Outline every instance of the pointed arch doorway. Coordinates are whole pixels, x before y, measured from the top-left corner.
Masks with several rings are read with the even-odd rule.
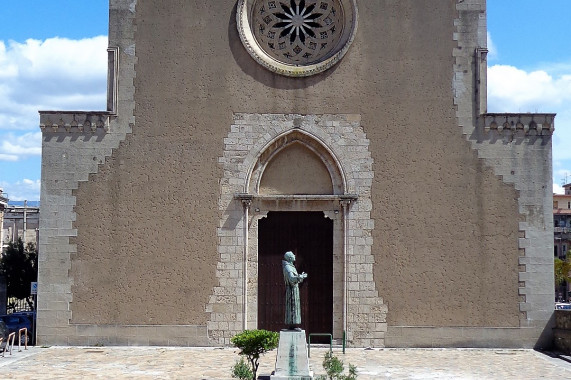
[[[290,249],[296,256],[296,267],[299,273],[304,272],[308,273],[308,277],[300,286],[302,323],[300,327],[308,333],[333,333],[333,220],[326,218],[323,212],[297,212],[279,211],[268,213],[267,218],[260,220],[258,234],[258,328],[275,331],[288,327],[284,324],[285,302],[285,288],[282,271],[282,261],[284,253]]]
[[[372,273],[374,260],[371,253],[374,222],[370,217],[372,206],[370,198],[373,175],[368,139],[360,123],[360,115],[241,114],[235,114],[221,161],[225,173],[220,182],[220,196],[218,205],[221,216],[217,231],[219,260],[216,272],[219,283],[213,290],[206,309],[208,316],[207,328],[211,341],[221,344],[230,344],[230,338],[241,330],[261,328],[258,322],[259,236],[259,225],[274,212],[317,212],[333,222],[332,252],[333,304],[332,316],[333,338],[339,342],[345,337],[354,344],[365,346],[382,345],[383,332],[386,309],[376,291]],[[283,290],[283,276],[280,271],[278,278]],[[283,252],[279,252],[278,265],[280,267]],[[284,319],[279,311],[278,322]]]

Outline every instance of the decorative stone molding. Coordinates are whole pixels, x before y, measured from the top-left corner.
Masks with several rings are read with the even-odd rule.
[[[335,65],[347,52],[354,38],[357,26],[357,8],[355,0],[240,0],[237,9],[237,23],[239,35],[248,53],[260,64],[269,70],[285,76],[302,77],[319,73]]]
[[[253,200],[270,201],[281,201],[279,200],[288,201],[317,201],[328,202],[332,201],[337,202],[342,205],[348,205],[352,202],[357,201],[359,197],[357,194],[335,195],[259,195],[243,193],[235,193],[235,198],[241,201],[249,206]]]
[[[552,135],[554,131],[554,122],[555,114],[551,113],[547,114],[543,114],[525,113],[521,114],[509,113],[489,113],[481,115],[485,132],[496,131],[499,133],[508,133],[515,134],[522,131],[524,136],[536,135],[534,136]]]
[[[269,145],[262,148],[262,153],[258,159],[254,168],[249,176],[246,190],[257,192],[259,187],[261,178],[266,166],[275,155],[284,148],[297,141],[303,142],[304,145],[319,157],[327,169],[334,185],[334,194],[344,194],[346,181],[344,174],[340,169],[340,164],[333,153],[324,144],[297,127],[272,141]],[[293,124],[300,122],[301,119],[296,119]]]
[[[225,141],[224,155],[218,159],[225,173],[220,182],[219,208],[221,219],[217,230],[219,259],[216,274],[219,284],[214,288],[206,309],[209,315],[208,332],[212,344],[228,345],[231,337],[243,329],[257,329],[258,222],[272,211],[319,211],[333,221],[333,338],[341,340],[344,330],[351,345],[362,347],[384,347],[387,307],[377,292],[373,276],[374,257],[372,253],[374,220],[371,219],[372,202],[370,198],[373,174],[369,142],[360,123],[360,115],[346,115],[250,114],[240,113],[234,115],[234,122]],[[329,172],[333,185],[333,194],[313,195],[304,194],[298,195],[285,194],[269,195],[258,194],[258,184],[266,165],[274,155],[289,144],[302,144],[320,158]]]
[[[85,112],[71,111],[67,112],[63,111],[40,111],[40,128],[42,132],[67,133],[94,133],[99,131],[109,132],[110,116],[110,112]]]

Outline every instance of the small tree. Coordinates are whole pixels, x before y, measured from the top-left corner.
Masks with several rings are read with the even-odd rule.
[[[33,311],[34,306],[30,296],[30,283],[37,281],[38,270],[37,269],[37,260],[38,254],[34,243],[29,243],[25,245],[20,237],[17,242],[10,242],[7,249],[0,260],[0,275],[4,276],[6,280],[7,290],[7,296],[10,298],[25,299],[29,306]]]
[[[562,283],[571,281],[571,275],[570,277],[571,269],[571,260],[569,257],[564,260],[557,258],[554,259],[554,266],[555,284],[558,285],[564,284]]]
[[[232,337],[230,342],[240,350],[239,354],[245,356],[250,364],[252,380],[256,380],[257,372],[259,365],[259,359],[261,355],[278,347],[279,335],[278,333],[265,330],[246,330]],[[244,377],[245,371],[239,361],[233,368],[233,377],[244,378],[238,376],[238,367],[241,366],[239,374],[240,372]]]

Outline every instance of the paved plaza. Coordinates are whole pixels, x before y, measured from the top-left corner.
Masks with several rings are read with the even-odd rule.
[[[21,352],[15,347],[13,354],[0,359],[0,371],[3,379],[207,379],[231,379],[230,368],[238,357],[236,348],[173,348],[151,347],[51,347],[47,348],[33,347]],[[358,379],[458,379],[462,380],[501,379],[571,379],[571,364],[563,360],[553,358],[531,350],[479,349],[348,349],[344,355],[339,348],[333,351],[345,363],[352,363],[358,367]],[[324,373],[321,364],[326,348],[312,348],[310,363],[316,375]],[[258,374],[270,374],[274,366],[275,355],[274,351],[262,357]]]

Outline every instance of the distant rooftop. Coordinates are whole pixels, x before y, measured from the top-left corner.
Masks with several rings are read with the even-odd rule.
[[[7,206],[23,207],[24,205],[24,201],[9,201]],[[27,201],[27,206],[30,207],[38,207],[40,206],[40,202],[38,201]]]
[[[5,207],[9,199],[8,200],[8,195],[5,193],[4,193],[2,188],[0,188],[0,203]]]

